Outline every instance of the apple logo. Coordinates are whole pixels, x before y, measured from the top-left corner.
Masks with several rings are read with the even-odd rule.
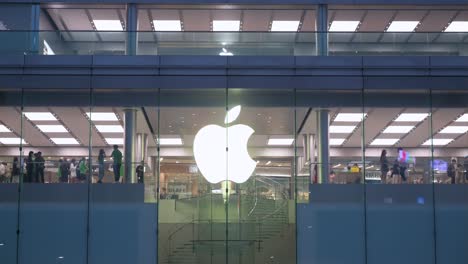
[[[250,177],[256,166],[256,162],[248,155],[247,145],[249,138],[255,131],[251,127],[241,124],[226,127],[210,124],[199,130],[195,137],[193,147],[194,155],[196,163],[200,171],[207,181],[213,184],[229,180],[238,183],[243,183]],[[226,125],[236,120],[241,110],[241,106],[239,105],[229,110],[225,118]]]

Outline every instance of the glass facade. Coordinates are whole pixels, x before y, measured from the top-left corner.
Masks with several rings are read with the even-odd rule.
[[[457,225],[463,226],[466,212],[467,128],[468,94],[463,90],[414,90],[396,91],[373,89],[355,90],[239,89],[91,89],[42,89],[2,90],[0,154],[2,158],[1,211],[2,217],[0,254],[5,263],[55,262],[60,263],[110,262],[119,263],[255,263],[261,262],[284,263],[340,263],[351,260],[355,263],[433,263],[464,263],[466,256],[463,250],[453,251],[448,241],[467,242],[463,232],[457,232]],[[392,254],[390,248],[406,254]]]

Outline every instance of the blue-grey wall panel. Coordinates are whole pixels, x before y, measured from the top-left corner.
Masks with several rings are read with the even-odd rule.
[[[104,76],[92,76],[92,85],[93,89],[137,89],[158,88],[159,76],[113,76],[115,75],[108,76],[102,75]]]
[[[16,255],[17,237],[16,232],[17,228],[18,190],[18,184],[0,184],[0,245],[0,259],[3,264],[16,264]]]
[[[354,76],[328,76],[330,77],[322,76],[316,76],[312,77],[296,77],[293,79],[292,88],[303,89],[336,89],[351,90],[362,89],[363,85],[362,78]]]
[[[208,89],[215,88],[220,89],[226,88],[227,81],[225,76],[211,76],[207,77],[203,76],[160,76],[160,87],[158,88],[165,89]]]
[[[24,75],[21,82],[22,88],[29,89],[89,89],[91,86],[91,76],[75,75],[53,75],[49,76],[45,75]]]

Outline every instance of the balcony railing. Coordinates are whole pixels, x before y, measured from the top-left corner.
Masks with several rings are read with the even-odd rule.
[[[134,47],[133,55],[202,55],[225,56],[247,55],[256,56],[268,55],[272,56],[316,56],[316,37],[328,33],[311,32],[169,32],[114,32],[92,31],[0,31],[0,54],[30,54],[53,55],[123,55],[128,54],[128,47]],[[329,55],[396,55],[400,56],[409,55],[443,55],[464,56],[468,55],[468,33],[447,33],[435,32],[417,33],[349,32],[328,32]]]

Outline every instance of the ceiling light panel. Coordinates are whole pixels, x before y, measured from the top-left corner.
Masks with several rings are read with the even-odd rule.
[[[0,138],[0,143],[4,144],[5,145],[20,145],[20,139],[19,137],[10,137],[6,138]],[[22,140],[22,144],[28,144],[24,139]]]
[[[95,125],[97,130],[102,133],[123,133],[124,131],[123,127],[119,125]]]
[[[361,21],[333,21],[331,24],[329,31],[332,32],[352,32],[356,31],[357,28],[360,22]]]
[[[271,31],[274,32],[295,32],[297,31],[299,27],[300,21],[282,21],[274,20],[276,21],[272,21]]]
[[[240,21],[238,20],[213,20],[213,31],[239,31],[240,29]]]
[[[25,112],[24,114],[29,120],[34,121],[56,121],[57,119],[52,113],[48,112]]]
[[[447,126],[438,133],[443,134],[462,134],[467,132],[468,130],[468,126]]]
[[[329,145],[333,146],[342,145],[344,143],[345,139],[346,138],[330,138],[329,141]]]
[[[367,114],[359,113],[340,113],[335,117],[334,121],[337,122],[361,122],[366,115]]]
[[[62,125],[38,125],[36,126],[40,129],[39,130],[45,133],[68,133],[68,130]]]
[[[155,29],[155,31],[180,31],[182,30],[181,25],[181,21],[179,20],[153,20],[153,24]]]
[[[51,139],[55,144],[60,145],[77,145],[80,143],[74,138],[51,138]]]
[[[468,113],[466,113],[464,114],[454,121],[457,122],[468,122]]]
[[[123,28],[120,20],[93,20],[94,25],[97,31],[123,31]]]
[[[105,142],[106,140],[107,144],[112,145],[123,145],[124,143],[124,139],[122,138],[105,138]]]
[[[159,141],[160,145],[182,145],[183,143],[181,138],[160,138]]]
[[[468,32],[468,21],[452,21],[449,25],[444,31],[445,32]]]
[[[115,113],[111,112],[87,112],[86,115],[93,121],[118,121],[118,119]]]
[[[270,138],[267,144],[270,146],[291,146],[294,141],[294,139],[292,138]]]
[[[6,133],[11,132],[10,128],[9,130],[5,125],[0,125],[0,133]]]
[[[329,127],[329,133],[350,133],[357,127],[355,126],[335,126],[333,125]]]
[[[419,21],[392,21],[390,25],[387,30],[387,32],[413,32],[419,23]]]
[[[391,125],[384,129],[385,130],[381,133],[388,134],[405,134],[411,131],[414,127],[415,126],[407,126]]]
[[[403,113],[398,116],[396,120],[393,121],[397,122],[420,122],[424,120],[428,115],[427,113]]]
[[[389,146],[393,145],[400,140],[397,138],[376,138],[378,139],[374,139],[370,144],[370,145],[385,146]]]
[[[432,144],[434,146],[443,146],[449,144],[454,139],[432,139],[432,143],[430,138],[429,140],[428,138],[422,145],[426,146],[430,146]]]

